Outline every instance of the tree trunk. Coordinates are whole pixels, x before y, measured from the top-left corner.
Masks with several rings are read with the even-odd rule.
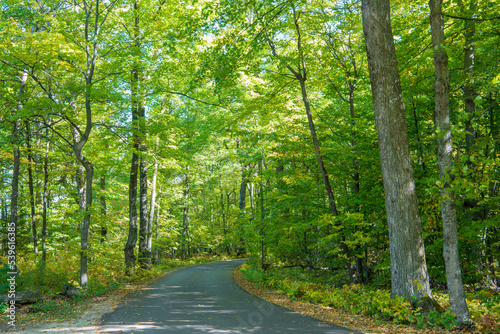
[[[156,199],[156,190],[157,176],[158,164],[157,160],[155,160],[152,178],[152,183],[151,198],[149,215],[148,228],[148,242],[147,246],[150,251],[151,251],[152,247],[152,242],[153,222],[155,213]]]
[[[152,246],[153,224],[155,211],[156,199],[156,186],[157,174],[158,164],[157,160],[155,160],[152,178],[152,183],[151,198],[149,214],[147,232],[147,250],[151,256],[150,257],[150,262],[152,259],[151,260],[152,253]]]
[[[140,142],[139,135],[139,131],[140,127],[139,122],[139,73],[138,64],[134,64],[132,71],[131,82],[131,100],[132,122],[131,126],[132,130],[132,157],[129,184],[129,225],[128,238],[124,250],[126,269],[126,275],[133,275],[135,268],[135,263],[136,259],[135,252],[135,248],[137,241],[137,222],[138,218],[137,209],[137,187],[139,168],[139,154],[138,156]],[[134,37],[135,42],[134,49],[135,56],[138,57],[140,52],[139,31],[139,8],[136,0],[134,3]]]
[[[442,11],[442,0],[429,0],[430,17],[434,55],[435,79],[435,118],[438,131],[438,165],[441,184],[441,209],[443,224],[443,250],[451,311],[456,314],[456,318],[459,323],[467,323],[470,319],[463,286],[458,245],[458,236],[456,218],[455,193],[450,189],[453,178],[451,171],[453,164],[453,152],[451,128],[449,114],[449,92],[450,86],[449,82],[448,57],[444,50],[444,23]]]
[[[75,183],[77,191],[77,197],[79,209],[79,213],[83,213],[85,209],[85,205],[86,199],[85,195],[86,191],[86,184],[84,174],[85,168],[82,166],[76,166],[75,175]],[[76,145],[80,140],[80,135],[76,127],[72,127],[71,132],[73,141],[73,145]],[[76,105],[75,107],[75,113],[76,111]]]
[[[423,155],[423,149],[420,136],[419,124],[416,109],[414,98],[413,96],[412,99],[412,108],[414,119],[415,129],[417,148],[417,154],[419,158],[419,164],[421,164],[424,172],[426,171],[426,168]]]
[[[264,189],[263,182],[261,179],[260,184],[260,199],[261,223],[260,230],[259,228],[261,243],[261,268],[265,270],[266,268],[265,257],[266,259],[265,244],[265,220]],[[259,174],[262,175],[263,171],[263,163],[261,158],[259,161]]]
[[[187,248],[188,228],[188,217],[189,207],[188,203],[189,197],[189,167],[186,167],[187,170],[185,176],[184,202],[183,217],[182,233],[181,248],[181,259],[184,260],[186,259]]]
[[[245,217],[246,213],[246,193],[247,181],[245,177],[243,175],[241,181],[240,185],[240,189],[239,194],[240,194],[239,199],[239,206],[240,212],[243,217]]]
[[[474,68],[475,46],[474,42],[475,32],[475,20],[465,20],[464,22],[465,28],[464,70],[466,83],[463,88],[464,94],[464,106],[467,118],[465,122],[466,140],[466,150],[468,158],[468,164],[473,164],[470,160],[471,152],[476,136],[476,131],[472,123],[475,116],[475,102],[474,102],[476,94],[474,88]],[[470,4],[470,12],[474,13],[477,5],[476,1],[472,0]],[[458,4],[461,5],[461,0]]]
[[[84,166],[85,170],[86,178],[85,205],[85,211],[83,223],[81,231],[81,240],[80,273],[80,286],[83,288],[87,287],[88,283],[88,274],[87,276],[88,268],[87,269],[88,262],[88,258],[87,251],[89,247],[89,233],[91,216],[92,196],[93,170],[93,166],[91,162],[86,159],[82,152],[81,148],[75,146],[75,154],[80,163]]]
[[[103,243],[105,242],[105,238],[107,234],[106,219],[107,209],[106,202],[106,198],[104,193],[106,189],[106,178],[103,174],[100,179],[100,184],[101,194],[100,198],[101,210],[102,217],[101,218],[101,237],[100,242]]]
[[[142,268],[146,268],[150,267],[151,263],[151,255],[148,251],[147,245],[148,233],[148,219],[147,196],[148,198],[147,189],[147,163],[145,160],[144,155],[141,155],[140,160],[140,182],[139,197],[140,201],[139,206],[140,225],[139,234],[139,262]],[[146,153],[141,150],[141,153]]]
[[[8,229],[8,236],[9,250],[11,245],[17,246],[17,237],[18,207],[19,185],[20,159],[19,138],[20,125],[18,117],[13,122],[12,143],[14,145],[13,154],[13,165],[11,189],[11,204],[10,202],[11,212],[10,221]],[[20,111],[23,107],[25,87],[27,82],[28,73],[23,70],[21,77],[18,95],[17,110]],[[13,256],[9,252],[9,259],[10,272],[17,272],[17,265],[16,261],[17,257],[15,247]]]
[[[248,190],[250,202],[250,207],[252,215],[252,219],[255,219],[255,210],[254,193],[254,185],[255,184],[252,183],[248,184]]]
[[[425,257],[425,251],[416,197],[415,186],[410,156],[408,135],[402,94],[390,18],[390,0],[362,0],[362,16],[372,91],[379,150],[385,193],[385,198],[389,232],[391,267],[391,297],[401,296],[411,300],[413,296],[417,302],[432,299]]]
[[[134,271],[136,258],[135,253],[135,248],[137,240],[137,221],[138,217],[137,212],[137,189],[139,165],[139,158],[138,154],[139,146],[139,142],[137,137],[138,121],[139,119],[137,109],[137,101],[134,97],[134,95],[137,91],[137,76],[135,71],[132,76],[132,137],[133,143],[129,185],[129,221],[128,238],[124,250],[126,269],[126,275],[132,275]]]
[[[50,145],[49,138],[49,130],[50,129],[46,128],[46,148],[45,153],[43,170],[44,170],[43,196],[42,201],[42,236],[41,234],[42,242],[42,259],[43,263],[46,263],[46,255],[47,251],[46,247],[47,227],[47,220],[48,198],[48,157]]]
[[[160,214],[160,207],[159,204],[156,210],[155,228],[155,243],[156,241],[155,248],[155,252],[154,259],[156,263],[159,259],[159,255],[158,238],[158,233]],[[161,194],[161,187],[160,185],[159,194]],[[160,202],[158,196],[158,203]]]
[[[91,76],[86,78],[87,84],[85,94],[86,127],[79,140],[73,145],[73,151],[76,158],[85,169],[85,194],[83,208],[84,216],[83,223],[81,227],[81,231],[80,242],[81,246],[80,257],[80,285],[82,288],[86,288],[88,284],[88,256],[87,251],[89,247],[89,236],[91,216],[91,212],[93,197],[93,175],[94,171],[92,163],[85,157],[82,150],[89,138],[92,127],[91,91],[91,83],[92,81]]]
[[[29,122],[26,122],[26,131],[27,135],[26,140],[27,151],[28,167],[27,165],[28,173],[28,181],[30,197],[31,220],[32,230],[32,237],[34,249],[34,253],[38,255],[38,243],[37,228],[35,198],[34,188],[33,173],[32,165],[34,162],[33,155],[31,147],[31,139]]]
[[[17,146],[13,151],[13,158],[14,156],[13,165],[12,177],[11,190],[11,210],[10,221],[8,229],[8,238],[9,250],[11,245],[17,245],[17,234],[18,226],[17,228],[18,213],[17,208],[18,204],[19,186],[20,155],[20,150]],[[9,253],[8,261],[9,263],[10,272],[17,272],[17,260],[16,251],[14,247],[14,252],[11,256],[10,251]],[[17,138],[18,124],[18,120],[15,120],[14,123],[13,133],[13,137],[15,141],[15,145],[18,146]]]
[[[354,87],[350,86],[349,97],[350,115],[352,131],[351,132],[351,148],[353,156],[352,161],[353,170],[354,170],[352,178],[353,178],[353,191],[357,202],[360,189],[360,176],[357,155],[357,138],[355,117],[354,96]],[[357,203],[356,207],[356,211],[359,212],[359,206]]]

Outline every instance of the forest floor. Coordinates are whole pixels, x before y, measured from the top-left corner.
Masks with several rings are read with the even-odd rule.
[[[455,331],[451,332],[446,330],[434,329],[418,329],[413,326],[400,325],[387,322],[380,321],[370,317],[360,315],[356,315],[338,308],[328,307],[304,301],[296,300],[292,300],[287,296],[265,288],[247,279],[237,267],[233,272],[233,276],[237,284],[246,291],[262,299],[308,316],[337,325],[349,328],[368,334],[403,334],[408,333],[447,334],[457,334],[466,332]]]

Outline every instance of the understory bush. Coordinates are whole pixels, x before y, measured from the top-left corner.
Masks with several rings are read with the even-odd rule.
[[[263,285],[287,296],[293,300],[301,300],[332,307],[340,308],[355,314],[371,316],[380,321],[391,321],[398,324],[412,324],[419,328],[436,327],[450,329],[457,325],[454,314],[447,310],[440,312],[433,311],[424,315],[418,307],[412,307],[409,301],[401,297],[391,298],[390,291],[369,285],[347,284],[338,288],[326,277],[329,273],[319,273],[315,271],[307,271],[300,268],[270,268],[264,272],[257,264],[251,263],[241,267],[242,272],[249,280]],[[477,323],[476,328],[486,333],[495,333],[500,313],[500,298],[498,294],[485,291],[474,295],[468,294],[467,298],[472,320]],[[433,296],[443,307],[449,307],[448,297],[445,293],[436,291]],[[489,320],[488,325],[483,326],[489,329],[481,328],[481,319],[485,319],[486,316]]]

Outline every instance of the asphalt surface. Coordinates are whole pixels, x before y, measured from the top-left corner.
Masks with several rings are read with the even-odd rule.
[[[100,333],[217,333],[253,333],[348,334],[357,332],[308,317],[262,300],[241,289],[231,277],[231,271],[245,260],[238,260],[206,264],[182,269],[161,278],[145,289],[128,295],[114,312],[103,316]]]

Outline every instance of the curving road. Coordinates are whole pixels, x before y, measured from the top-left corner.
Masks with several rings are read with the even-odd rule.
[[[115,311],[104,316],[100,332],[105,333],[203,333],[260,333],[341,334],[360,333],[348,329],[326,323],[297,313],[259,299],[241,289],[231,277],[231,271],[245,260],[237,260],[202,265],[182,269],[161,278],[145,289],[127,296]]]

